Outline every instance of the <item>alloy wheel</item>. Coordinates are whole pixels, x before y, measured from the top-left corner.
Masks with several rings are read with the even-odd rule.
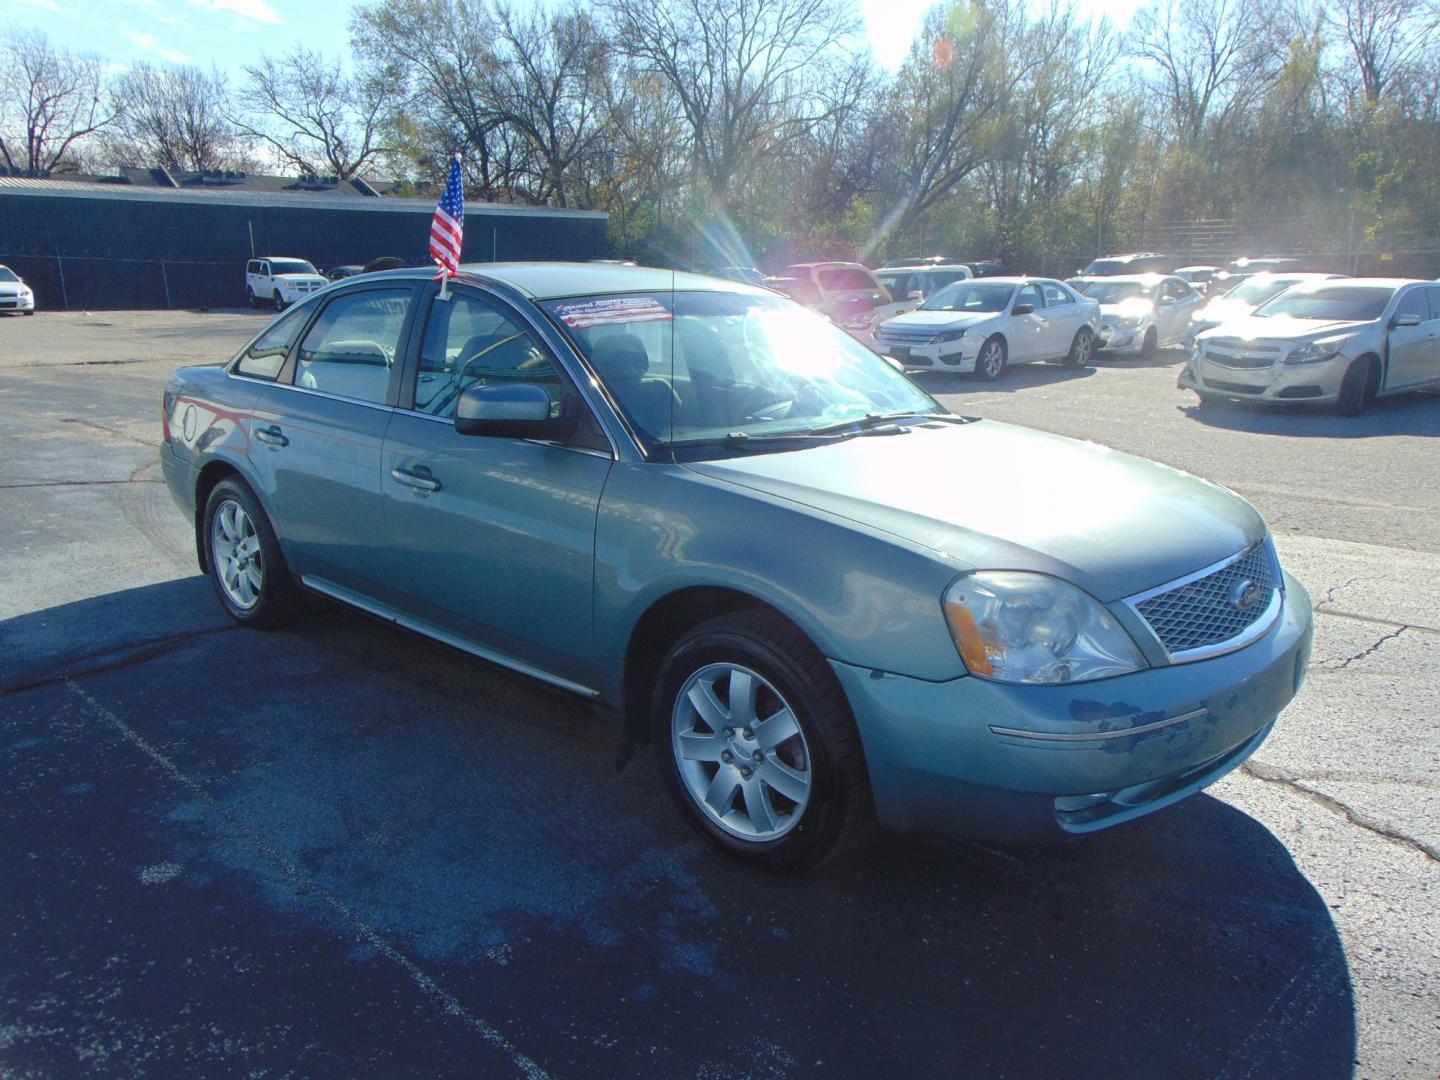
[[[229,600],[242,610],[251,610],[259,600],[264,584],[264,569],[259,537],[250,516],[239,502],[227,498],[216,510],[211,525],[211,555],[221,587]]]
[[[800,823],[812,791],[812,764],[809,748],[795,713],[773,684],[752,669],[733,663],[713,663],[694,671],[682,686],[672,710],[672,747],[680,777],[692,800],[712,822],[730,834],[748,841],[770,841],[786,835]]]

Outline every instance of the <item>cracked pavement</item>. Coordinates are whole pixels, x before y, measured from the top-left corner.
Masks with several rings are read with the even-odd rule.
[[[1093,1074],[1181,1077],[1418,1077],[1440,1074],[1440,476],[1440,397],[1389,400],[1361,419],[1244,408],[1200,414],[1174,385],[1176,355],[1076,372],[1041,365],[1014,369],[997,384],[922,376],[951,409],[1087,438],[1163,461],[1239,490],[1266,514],[1286,568],[1309,587],[1318,609],[1308,683],[1253,760],[1201,795],[1140,823],[1055,849],[1012,849],[897,835],[853,861],[794,879],[758,876],[713,857],[674,815],[646,751],[619,769],[614,729],[574,700],[350,613],[324,607],[293,630],[265,635],[230,625],[195,568],[190,531],[160,482],[155,456],[160,386],[176,364],[227,357],[264,323],[264,315],[103,312],[0,321],[0,813],[0,1073],[8,1076],[337,1075],[911,1076]]]

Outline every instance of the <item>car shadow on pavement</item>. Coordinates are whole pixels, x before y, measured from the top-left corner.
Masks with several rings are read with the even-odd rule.
[[[1095,372],[1091,367],[1073,369],[1050,363],[1029,363],[1006,368],[998,378],[992,381],[986,381],[972,374],[937,371],[910,372],[910,379],[927,392],[936,395],[946,395],[972,393],[1010,393],[1038,386],[1075,381],[1093,376]]]
[[[1204,794],[1143,822],[1053,849],[1006,849],[941,838],[889,834],[851,859],[793,877],[755,871],[711,852],[677,816],[646,748],[625,764],[614,723],[578,701],[358,615],[328,608],[288,630],[268,634],[229,626],[203,578],[193,577],[55,607],[0,623],[0,804],[11,827],[0,832],[0,917],[11,930],[0,988],[0,1023],[12,1023],[0,1063],[23,1074],[73,1070],[75,1045],[103,1045],[115,1071],[148,1071],[488,1075],[525,1069],[580,1075],[1066,1075],[1349,1077],[1357,1038],[1347,959],[1326,905],[1273,834],[1249,816]]]
[[[1160,351],[1148,361],[1138,354],[1119,354],[1099,353],[1093,361],[1097,366],[1119,368],[1162,368],[1173,367],[1183,364],[1187,358],[1187,352],[1182,348],[1171,347]]]
[[[1202,407],[1193,401],[1176,406],[1179,411],[1205,426],[1245,432],[1296,437],[1357,439],[1387,436],[1440,436],[1440,395],[1433,392],[1417,392],[1378,399],[1361,416],[1347,417],[1336,414],[1331,406],[1295,404],[1281,406],[1256,403],[1217,401]]]

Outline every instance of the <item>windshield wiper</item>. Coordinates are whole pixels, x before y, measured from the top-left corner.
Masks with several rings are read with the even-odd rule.
[[[666,441],[657,444],[657,448],[669,450],[710,447],[718,446],[728,450],[738,450],[760,452],[773,449],[790,449],[808,445],[827,445],[844,441],[856,433],[830,433],[800,432],[796,433],[752,436],[742,432],[733,432],[725,436]]]
[[[810,435],[828,435],[857,428],[862,431],[878,428],[884,425],[889,425],[901,420],[912,420],[917,422],[938,421],[961,424],[971,422],[973,418],[947,413],[910,412],[897,412],[885,414],[870,413],[860,417],[812,429]]]

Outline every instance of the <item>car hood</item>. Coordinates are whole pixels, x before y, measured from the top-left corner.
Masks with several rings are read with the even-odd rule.
[[[1165,466],[1098,445],[982,419],[962,426],[938,423],[913,427],[906,435],[864,436],[803,450],[692,463],[686,467],[707,477],[756,490],[870,526],[947,556],[961,569],[1023,569],[1047,573],[1074,583],[1105,603],[1169,582],[1239,552],[1265,535],[1264,523],[1250,504],[1219,486]]]
[[[1374,326],[1374,321],[1329,321],[1294,319],[1279,317],[1261,317],[1247,316],[1227,321],[1201,335],[1199,340],[1212,340],[1218,337],[1235,337],[1246,340],[1308,341],[1335,335],[1353,332]]]
[[[1211,324],[1216,324],[1248,316],[1257,307],[1247,302],[1220,298],[1212,301],[1203,306],[1195,316],[1199,320]]]
[[[322,276],[317,274],[295,273],[274,275],[275,279],[281,281],[291,283],[317,283],[322,285],[329,284],[328,280]]]
[[[964,328],[994,319],[1005,313],[999,312],[966,313],[947,311],[912,310],[891,320],[891,325],[901,328],[912,329],[932,329],[936,330]]]
[[[1154,315],[1154,305],[1142,301],[1126,300],[1112,304],[1100,304],[1099,307],[1102,318],[1112,319],[1132,317],[1137,318],[1143,318]]]

